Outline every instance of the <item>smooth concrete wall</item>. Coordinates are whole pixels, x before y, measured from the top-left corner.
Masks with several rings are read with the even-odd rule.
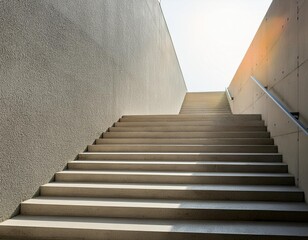
[[[296,176],[297,182],[300,188],[304,189],[308,200],[308,136],[305,136],[289,119],[262,91],[255,83],[250,80],[250,75],[254,76],[276,96],[281,99],[292,112],[300,112],[300,120],[308,126],[308,12],[308,0],[274,0],[263,21],[248,51],[235,76],[230,85],[229,89],[235,99],[231,104],[233,113],[261,113],[275,142],[278,146],[280,151],[283,155],[284,162],[289,163],[289,171]]]
[[[124,114],[149,114],[178,113],[186,92],[186,88],[169,33],[157,0],[21,0],[0,0],[0,152],[0,222],[18,211],[18,206],[20,202],[33,196],[41,185],[51,180],[54,173],[64,168],[67,162],[72,160],[89,144]]]

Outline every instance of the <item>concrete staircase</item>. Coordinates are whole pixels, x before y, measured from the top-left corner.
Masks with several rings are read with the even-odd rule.
[[[172,115],[124,116],[99,139],[93,145],[89,145],[87,151],[79,154],[79,159],[68,163],[67,169],[55,174],[55,181],[41,186],[39,196],[21,203],[21,215],[0,224],[0,238],[5,239],[68,239],[165,240],[208,239],[212,240],[249,239],[308,239],[308,208],[304,201],[304,193],[294,185],[294,177],[289,174],[287,165],[282,162],[282,157],[266,129],[260,115],[233,115],[224,111],[218,113],[200,114],[195,110],[188,114],[190,108],[186,108],[186,114]]]

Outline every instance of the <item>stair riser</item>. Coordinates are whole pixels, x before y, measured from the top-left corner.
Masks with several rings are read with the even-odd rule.
[[[287,173],[288,169],[287,165],[262,165],[264,166],[256,165],[248,165],[244,166],[238,165],[222,165],[214,164],[210,165],[198,164],[145,164],[134,164],[116,163],[112,164],[108,163],[88,163],[86,164],[82,163],[78,163],[78,161],[73,161],[75,162],[68,163],[68,169],[75,170],[117,170],[154,171],[177,171],[184,172],[182,171],[201,172],[232,172],[267,173]]]
[[[176,183],[189,184],[212,184],[235,185],[233,184],[242,185],[294,185],[294,177],[253,177],[239,176],[241,177],[233,176],[170,176],[158,175],[160,176],[152,175],[142,175],[108,174],[75,174],[62,172],[60,173],[56,173],[55,178],[57,182],[84,182],[95,183],[93,182],[102,183],[163,183],[178,184]]]
[[[137,207],[123,207],[101,206],[85,206],[81,205],[77,206],[72,205],[38,204],[31,204],[23,203],[21,206],[21,214],[26,215],[39,216],[37,215],[48,216],[62,216],[85,217],[119,218],[153,219],[166,219],[189,220],[225,220],[248,221],[288,221],[299,222],[304,221],[308,222],[308,213],[306,212],[289,211],[251,210],[214,209],[201,209],[159,208]]]
[[[54,187],[42,186],[40,189],[42,196],[51,196],[74,197],[85,197],[108,198],[127,198],[158,199],[172,199],[195,200],[219,200],[254,201],[261,201],[302,202],[304,199],[304,194],[301,192],[289,192],[277,191],[273,192],[267,191],[230,191],[208,190],[193,190],[187,189],[183,190],[157,189],[124,189],[102,188],[86,188]]]
[[[96,144],[175,144],[198,145],[273,145],[274,143],[273,139],[256,139],[258,138],[252,139],[208,139],[204,140],[192,139],[167,139],[161,138],[163,139],[159,139],[151,138],[153,139],[145,138],[126,138],[128,139],[122,138],[123,139],[119,138],[114,139],[110,138],[102,138],[100,139],[96,139]]]
[[[204,152],[209,152],[232,153],[277,153],[277,146],[265,145],[267,146],[249,146],[245,145],[241,146],[194,146],[193,145],[189,146],[172,146],[164,145],[158,146],[154,145],[150,146],[136,145],[138,146],[130,145],[114,145],[116,146],[110,145],[88,145],[88,152],[197,152],[195,153]]]
[[[85,240],[83,239],[92,240],[140,240],[146,239],[149,240],[185,240],[189,239],[198,240],[203,240],[207,239],[214,240],[248,240],[246,239],[255,240],[298,240],[307,239],[306,237],[302,237],[292,236],[293,237],[267,235],[262,233],[260,235],[240,234],[231,234],[209,233],[202,233],[192,232],[188,233],[184,232],[177,232],[167,231],[163,232],[152,230],[142,230],[138,231],[124,230],[114,230],[102,229],[100,230],[83,228],[79,229],[74,228],[70,229],[52,227],[48,228],[32,227],[24,227],[20,226],[16,232],[16,227],[12,226],[3,226],[0,231],[3,237],[7,237],[8,239],[12,239],[12,237],[16,240],[62,240],[66,239]]]
[[[163,154],[155,153],[157,154],[149,153],[127,153],[123,154],[111,153],[79,153],[79,159],[82,160],[141,160],[151,160],[166,161],[164,160],[171,161],[214,161],[237,162],[282,162],[282,156],[278,154],[276,155],[267,155],[263,154],[257,155],[241,155],[234,153],[233,155],[221,154],[177,154]]]
[[[173,127],[112,127],[108,129],[108,131],[113,132],[180,132],[178,131],[185,132],[247,132],[251,131],[256,132],[261,131],[265,131],[268,129],[264,126],[242,126],[238,127],[234,126],[205,126],[201,127],[197,126],[175,126]]]
[[[267,132],[107,132],[103,133],[103,138],[236,138],[234,139],[241,138],[269,138],[270,134]]]
[[[134,126],[138,127],[145,126],[264,126],[264,121],[241,121],[243,122],[235,121],[185,121],[181,122],[177,121],[179,122],[117,122],[116,121],[115,126],[120,127],[129,127]]]

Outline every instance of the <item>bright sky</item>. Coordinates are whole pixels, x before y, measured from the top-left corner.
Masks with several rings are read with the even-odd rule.
[[[208,91],[224,91],[231,81],[247,50],[254,36],[272,1],[273,0],[169,0],[161,0],[161,4],[175,47],[189,92]]]

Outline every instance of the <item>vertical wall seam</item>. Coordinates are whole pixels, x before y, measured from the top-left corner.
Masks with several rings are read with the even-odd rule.
[[[299,87],[300,78],[299,80],[300,75],[299,71],[300,65],[299,61],[300,57],[300,53],[299,44],[300,46],[299,37],[299,27],[300,29],[299,20],[299,14],[300,10],[299,5],[299,1],[297,0],[297,77],[297,92],[298,90],[297,99],[297,108],[299,111],[299,99],[300,97],[299,90],[300,85]],[[298,127],[297,138],[297,174],[296,183],[297,187],[299,185],[300,173],[299,168],[300,170],[300,146],[300,130]]]

